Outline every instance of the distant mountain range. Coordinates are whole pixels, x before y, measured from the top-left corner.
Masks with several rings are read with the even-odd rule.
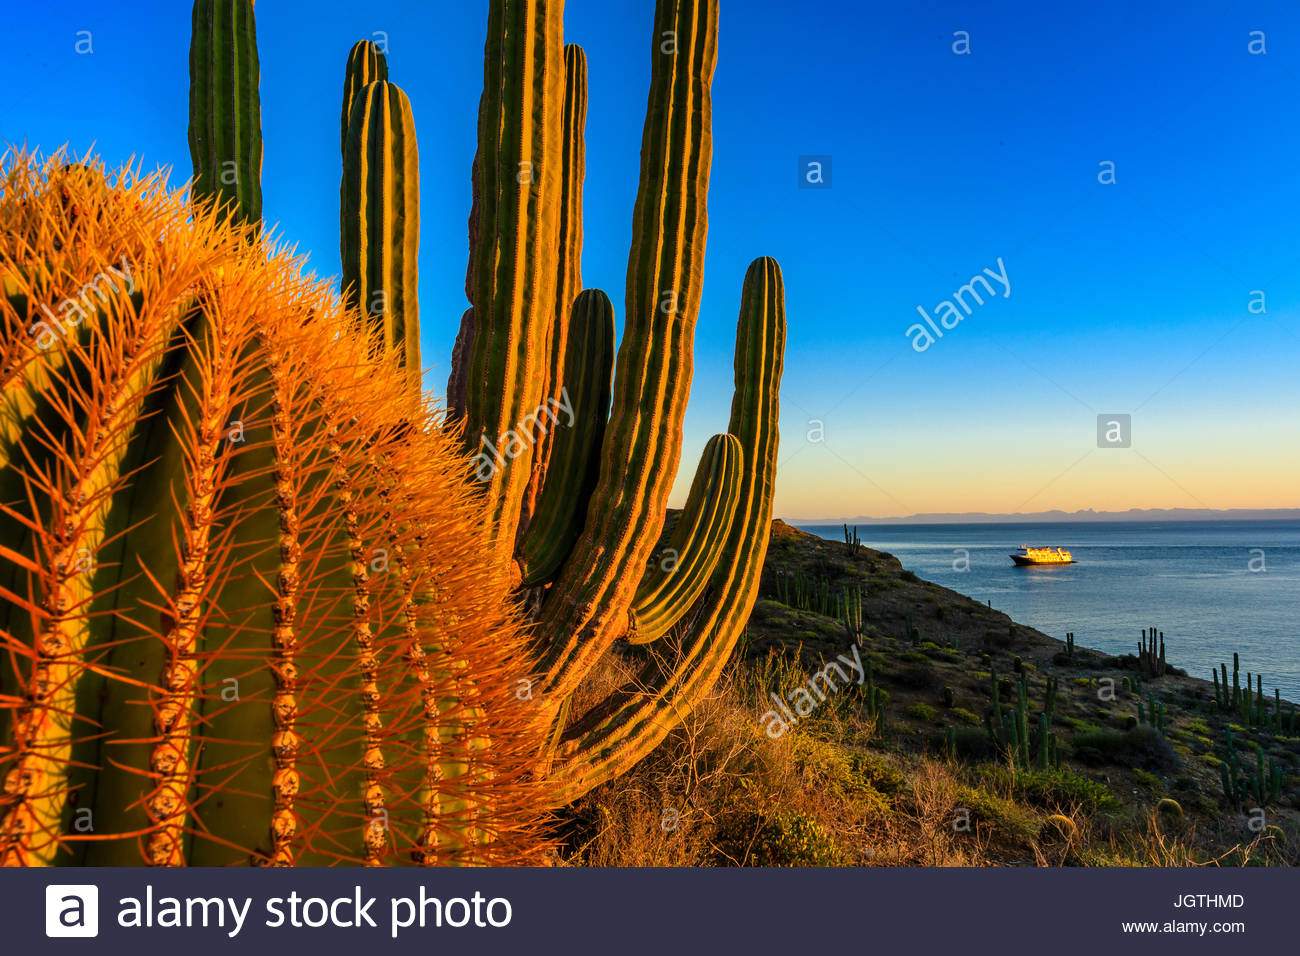
[[[986,513],[930,513],[899,517],[876,518],[865,516],[830,519],[783,519],[789,524],[797,526],[848,524],[892,525],[897,524],[1022,523],[1073,522],[1233,520],[1300,520],[1300,509],[1229,509],[1225,510],[1174,508],[1170,509],[1131,509],[1119,512],[1099,511],[1088,509],[1071,512],[1057,510],[1029,513],[1002,514]]]

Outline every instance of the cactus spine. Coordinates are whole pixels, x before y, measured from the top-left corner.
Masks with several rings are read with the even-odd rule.
[[[192,34],[189,58],[190,72],[189,143],[194,172],[193,196],[218,202],[239,222],[257,225],[263,216],[261,184],[262,146],[259,88],[259,68],[253,0],[195,0],[192,11]]]
[[[391,351],[405,368],[412,386],[419,387],[420,375],[418,307],[419,188],[418,149],[410,102],[400,88],[386,81],[370,83],[359,92],[350,112],[341,186],[341,240],[342,284],[346,305],[365,314],[373,352]]]

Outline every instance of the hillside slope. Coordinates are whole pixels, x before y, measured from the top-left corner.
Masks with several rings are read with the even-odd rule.
[[[1066,645],[991,608],[906,572],[894,556],[816,537],[775,521],[762,586],[746,637],[717,692],[628,777],[595,791],[562,819],[562,859],[577,864],[853,864],[1078,865],[1295,863],[1300,836],[1300,727],[1292,704],[1249,695],[1250,712],[1220,709],[1213,684],[1176,670],[1177,646],[1167,648],[1168,666]],[[1224,764],[1235,761],[1236,797],[1225,796]],[[1134,622],[1134,651],[1149,622]],[[610,668],[608,684],[631,672]]]

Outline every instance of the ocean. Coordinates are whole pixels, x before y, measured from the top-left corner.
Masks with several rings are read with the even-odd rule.
[[[858,533],[865,546],[893,554],[914,574],[1001,610],[1017,621],[1061,639],[1072,630],[1077,644],[1111,653],[1136,652],[1142,627],[1154,626],[1165,633],[1168,662],[1206,680],[1222,661],[1231,668],[1233,651],[1239,653],[1243,680],[1247,671],[1263,674],[1266,694],[1278,687],[1283,697],[1300,703],[1300,521],[1236,521],[1003,523],[899,525],[858,525]],[[1069,566],[1017,568],[1008,556],[1021,545],[1065,547],[1078,563]],[[801,525],[802,530],[842,542],[843,526]]]

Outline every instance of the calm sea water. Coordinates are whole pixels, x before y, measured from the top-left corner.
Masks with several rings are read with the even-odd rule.
[[[1277,686],[1284,697],[1300,702],[1300,521],[1192,521],[1184,522],[1092,522],[858,526],[858,534],[866,546],[892,554],[917,575],[999,609],[1017,621],[1059,638],[1073,630],[1078,644],[1112,653],[1135,652],[1142,628],[1152,624],[1165,632],[1168,662],[1204,679],[1236,650],[1241,656],[1241,669],[1263,674],[1267,693]],[[1078,563],[1061,567],[1019,568],[1008,555],[1021,545],[1066,547]],[[842,526],[805,526],[804,531],[843,541]]]

